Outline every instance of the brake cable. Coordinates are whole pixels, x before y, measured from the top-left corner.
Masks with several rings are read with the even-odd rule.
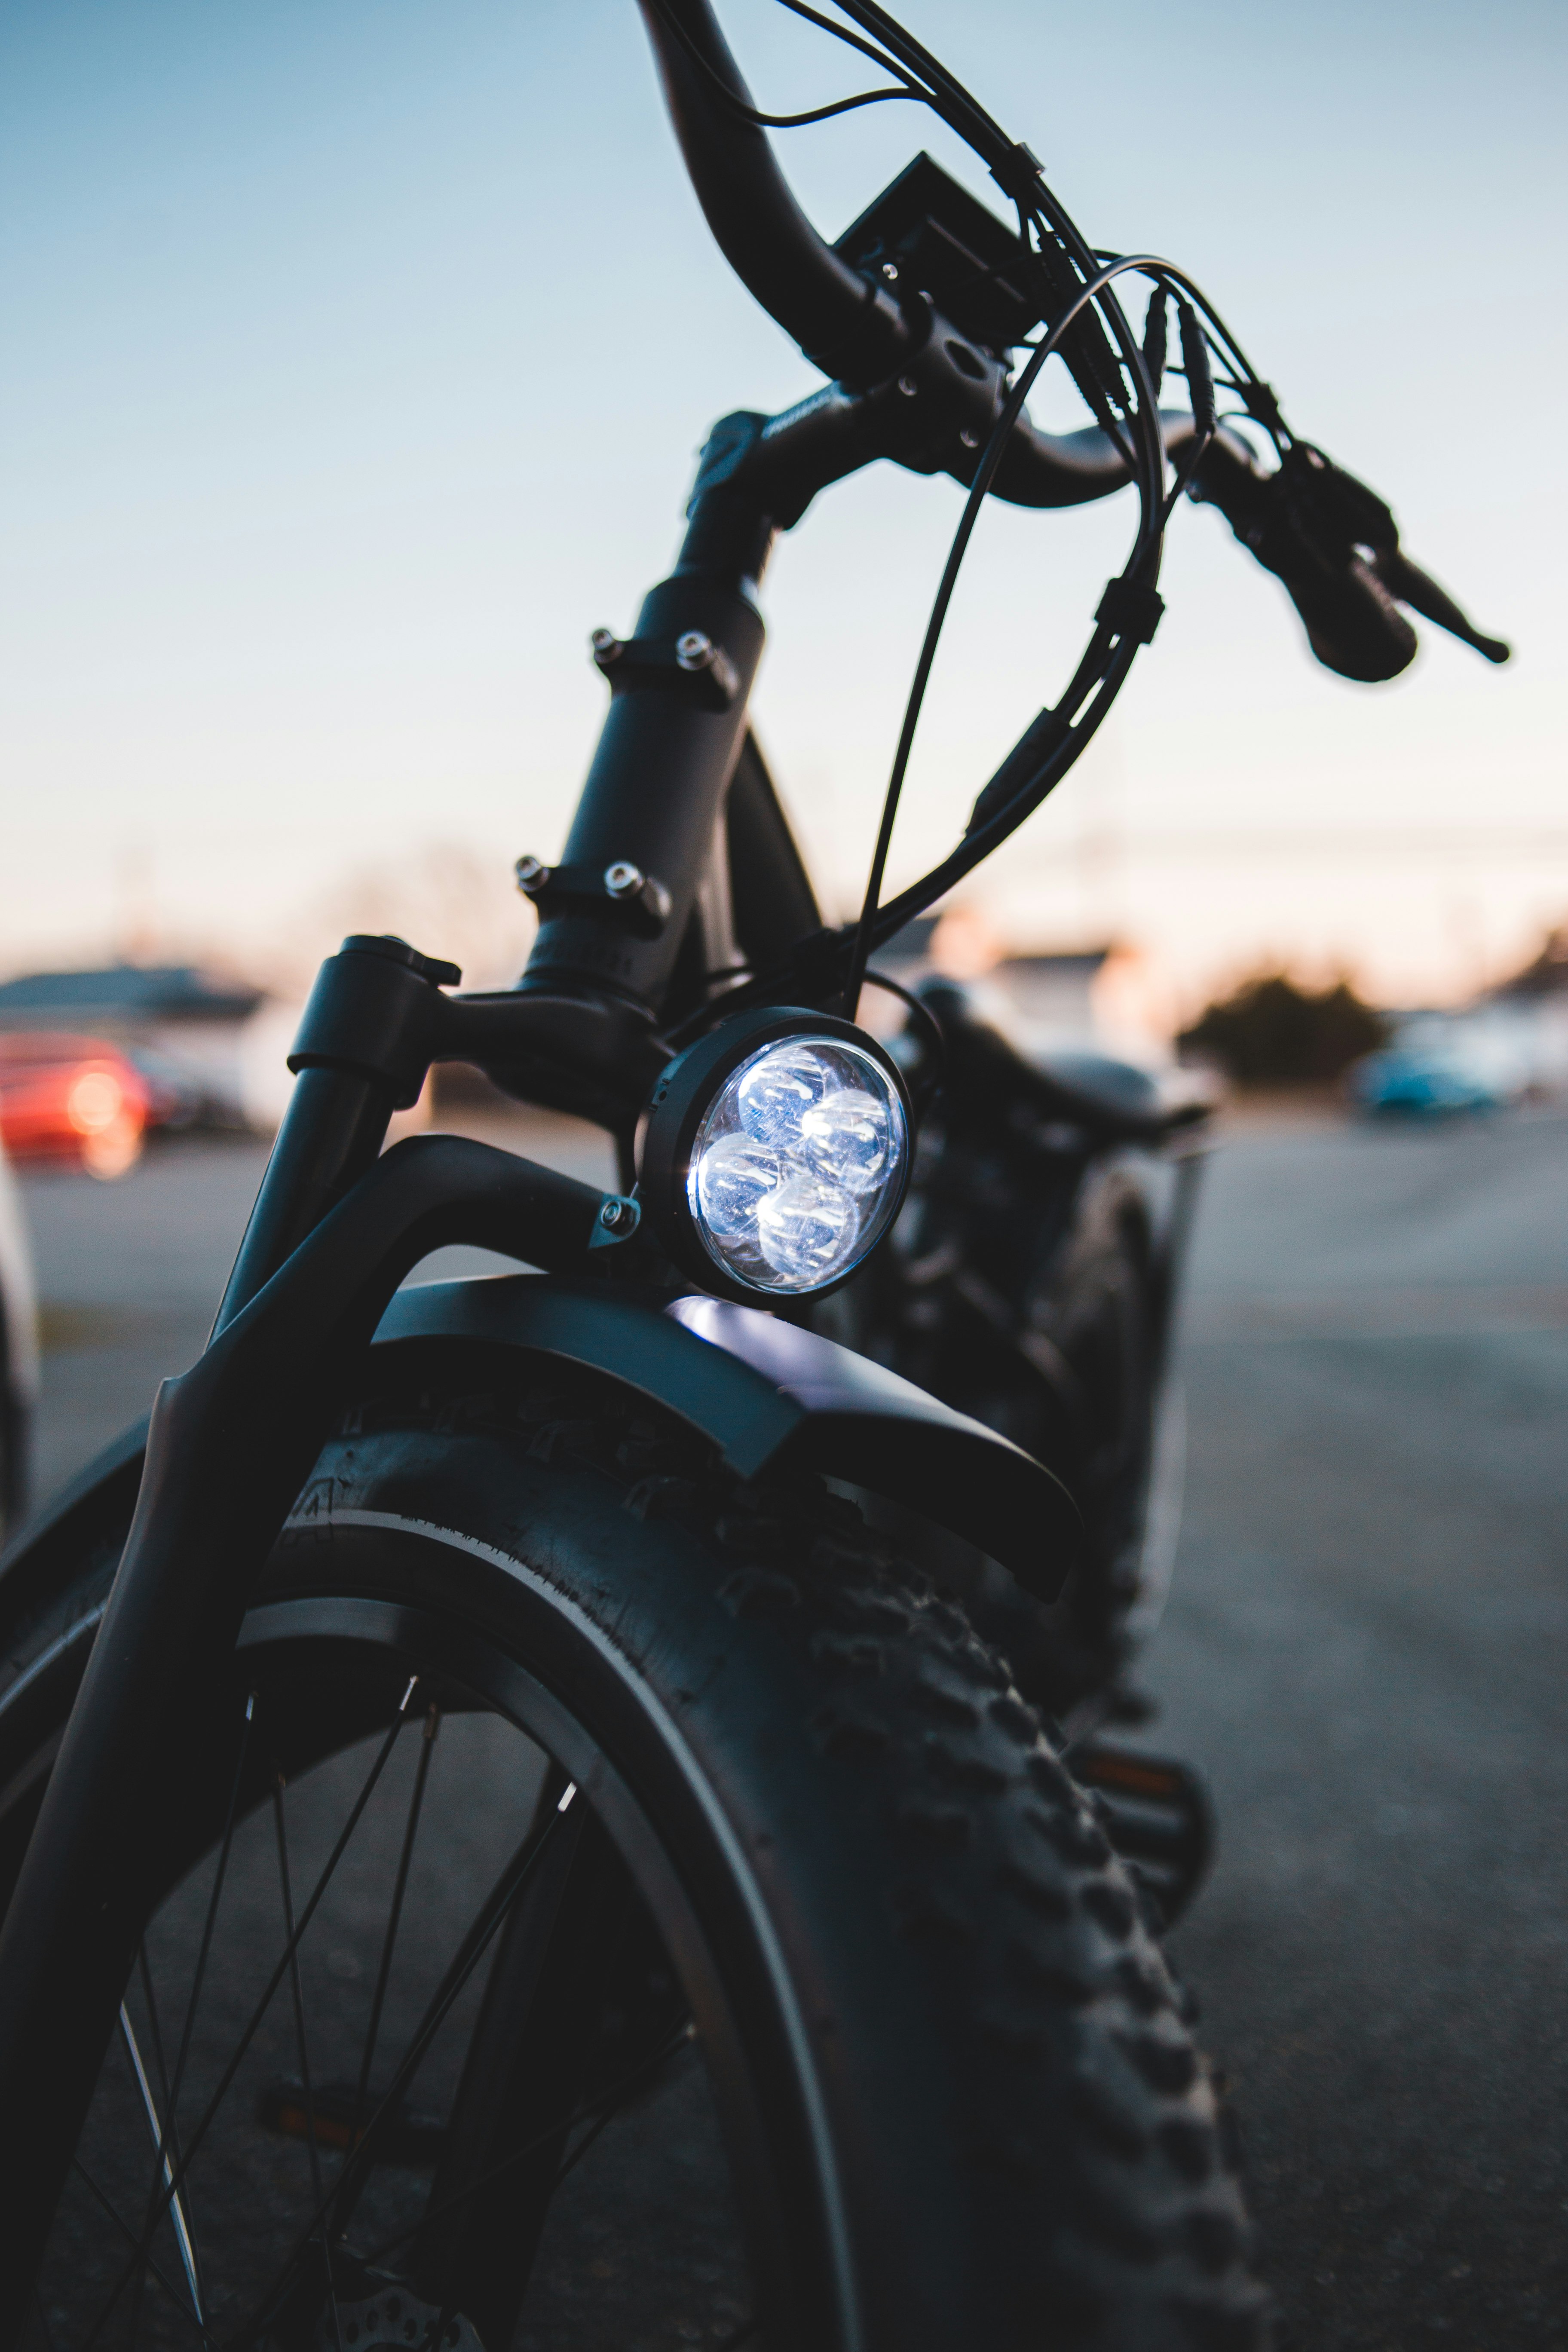
[[[735,91],[693,38],[666,0],[651,0],[656,15],[707,79],[726,108],[739,119],[759,128],[791,129],[812,125],[859,108],[881,102],[908,100],[930,102],[928,94],[904,75],[897,87],[864,92],[805,111],[788,115],[770,114],[751,105]],[[891,71],[899,70],[892,60],[880,58],[868,44],[856,43]],[[808,9],[798,10],[830,30],[836,29]]]
[[[1146,264],[1151,257],[1112,264],[1097,275],[1036,346],[1004,403],[971,485],[931,609],[907,704],[883,807],[876,845],[845,982],[843,1000],[846,1017],[853,1019],[868,957],[885,934],[878,932],[879,900],[899,803],[937,646],[962,565],[984,502],[1004,457],[1010,435],[1037,378],[1080,314],[1115,277]],[[1141,513],[1139,532],[1122,580],[1152,591],[1152,571],[1157,574],[1163,484],[1163,447],[1155,425],[1159,473],[1152,484],[1146,474],[1139,483]],[[1145,372],[1140,417],[1146,419],[1153,407]],[[1101,626],[1095,635],[1105,635],[1105,653],[1110,654],[1111,633]]]
[[[934,599],[905,709],[859,918],[852,928],[804,940],[775,974],[758,975],[721,1000],[727,1012],[812,968],[817,994],[841,993],[845,1013],[853,1019],[870,954],[1001,845],[1066,775],[1097,730],[1163,608],[1155,590],[1163,528],[1220,426],[1207,349],[1210,333],[1240,380],[1230,386],[1282,453],[1290,439],[1271,388],[1257,373],[1214,306],[1184,273],[1155,257],[1102,254],[1090,247],[1044,180],[1043,169],[1026,143],[1012,141],[960,81],[875,0],[834,0],[858,32],[801,0],[779,0],[779,5],[867,57],[899,83],[790,117],[763,114],[728,85],[664,0],[653,0],[658,14],[732,111],[762,128],[797,128],[868,104],[909,97],[927,103],[985,165],[1018,213],[1020,241],[1058,298],[1057,313],[1008,391],[972,480]],[[1140,523],[1126,568],[1102,597],[1089,645],[1060,700],[1039,714],[977,799],[963,840],[948,856],[884,907],[879,901],[892,834],[937,646],[976,522],[1027,395],[1048,358],[1061,353],[1102,429],[1121,452],[1140,494]],[[1111,287],[1127,273],[1152,277],[1159,301],[1174,293],[1195,431],[1192,446],[1167,493],[1164,446],[1151,369]],[[1064,307],[1047,236],[1078,279]],[[710,1002],[676,1026],[671,1041],[694,1033],[713,1008]],[[1115,394],[1084,336],[1093,325]],[[828,967],[847,956],[841,992],[828,978]],[[1074,326],[1079,329],[1076,356],[1063,349]],[[1136,451],[1123,439],[1123,425],[1132,430]]]

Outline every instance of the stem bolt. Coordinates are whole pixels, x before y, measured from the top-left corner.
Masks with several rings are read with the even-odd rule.
[[[602,1202],[598,1222],[609,1232],[619,1234],[632,1230],[638,1221],[638,1213],[635,1204],[628,1198],[611,1196]]]
[[[617,860],[606,867],[603,877],[605,892],[612,899],[622,900],[634,898],[644,889],[646,877],[639,866],[628,860]]]
[[[549,880],[550,869],[538,856],[527,853],[517,859],[514,867],[514,876],[518,888],[525,895],[535,896],[543,888]]]
[[[593,656],[596,663],[603,666],[612,663],[618,658],[622,649],[621,643],[609,628],[598,627],[592,632],[589,642]]]
[[[702,631],[691,630],[683,634],[677,641],[676,655],[679,667],[687,672],[697,672],[710,667],[715,659],[715,647],[710,638]]]

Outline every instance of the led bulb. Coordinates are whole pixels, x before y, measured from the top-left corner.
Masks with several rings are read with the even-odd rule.
[[[777,1190],[785,1171],[779,1158],[744,1134],[731,1134],[721,1139],[703,1157],[698,1166],[698,1204],[703,1222],[716,1234],[731,1240],[742,1240],[754,1230],[763,1198]]]
[[[687,1172],[687,1202],[704,1246],[719,1266],[753,1289],[797,1294],[821,1288],[851,1268],[880,1239],[901,1194],[909,1142],[902,1100],[892,1079],[872,1054],[852,1042],[794,1035],[760,1048],[731,1073],[710,1106],[693,1139]]]
[[[788,1045],[759,1055],[743,1069],[736,1091],[736,1108],[742,1127],[758,1141],[787,1149],[798,1144],[805,1118],[821,1099],[829,1082],[818,1053],[808,1048]]]
[[[807,1162],[821,1177],[837,1181],[852,1194],[860,1195],[878,1184],[888,1159],[890,1139],[888,1122],[879,1103],[860,1088],[840,1088],[825,1096],[805,1114],[801,1123],[802,1147]]]
[[[805,1290],[833,1277],[850,1253],[858,1223],[856,1201],[843,1187],[799,1169],[759,1202],[755,1217],[760,1254],[782,1279],[782,1286]]]

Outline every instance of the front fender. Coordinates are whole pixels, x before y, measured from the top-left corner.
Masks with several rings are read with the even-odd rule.
[[[817,1334],[781,1321],[766,1312],[696,1295],[673,1298],[605,1283],[577,1284],[540,1275],[420,1285],[397,1293],[381,1321],[372,1351],[435,1339],[465,1340],[593,1368],[682,1418],[715,1444],[728,1465],[746,1478],[803,1467],[838,1478],[913,1507],[998,1560],[1032,1595],[1055,1599],[1076,1551],[1079,1519],[1067,1489],[1050,1471],[1015,1444],[888,1370]]]
[[[1076,1552],[1080,1522],[1066,1488],[1049,1470],[1007,1440],[851,1349],[759,1311],[698,1296],[673,1299],[616,1286],[522,1275],[416,1286],[395,1294],[376,1331],[371,1355],[416,1341],[463,1340],[590,1367],[679,1415],[713,1443],[737,1475],[751,1477],[797,1468],[815,1469],[916,1508],[999,1561],[1031,1595],[1054,1600]],[[0,1612],[8,1621],[26,1612],[54,1585],[56,1567],[122,1528],[138,1494],[147,1433],[144,1418],[106,1449],[18,1536],[0,1563]]]

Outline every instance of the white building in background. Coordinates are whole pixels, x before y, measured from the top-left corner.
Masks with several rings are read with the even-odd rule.
[[[1040,1046],[1092,1047],[1153,1068],[1171,1065],[1177,1021],[1173,991],[1152,959],[1139,948],[1115,944],[1053,952],[1007,954],[980,916],[962,907],[918,919],[876,956],[874,962],[908,984],[927,973],[939,972],[1002,996],[1012,1016]]]

